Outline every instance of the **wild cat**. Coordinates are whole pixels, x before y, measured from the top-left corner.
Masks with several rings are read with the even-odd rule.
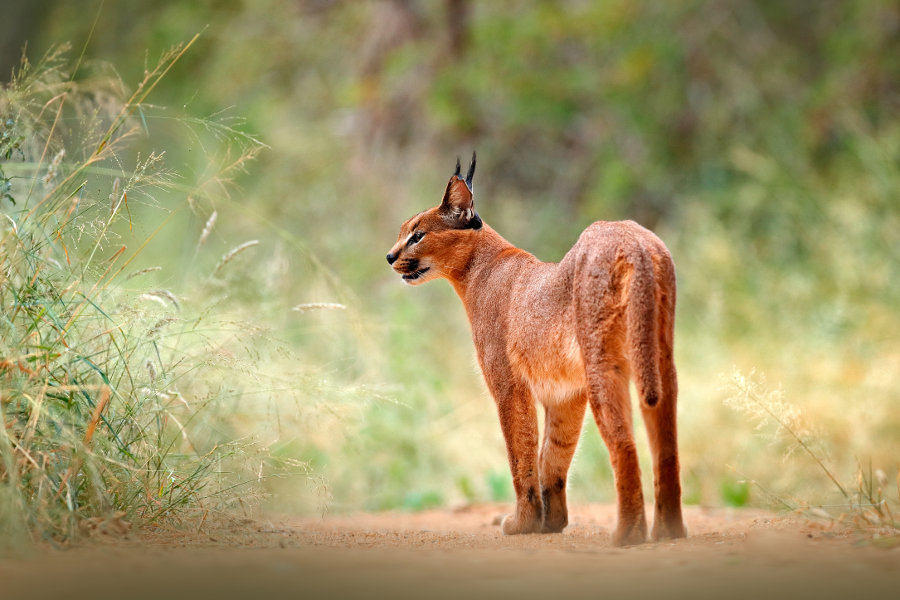
[[[594,222],[559,263],[547,263],[507,242],[474,211],[473,182],[476,160],[474,152],[466,177],[462,179],[459,160],[439,205],[407,219],[386,259],[407,284],[416,285],[441,277],[449,281],[464,304],[483,376],[497,406],[517,499],[515,513],[504,518],[501,528],[505,534],[561,532],[568,523],[565,481],[589,404],[613,464],[619,518],[612,540],[617,546],[646,542],[647,532],[639,465],[632,428],[629,377],[635,382],[653,456],[655,511],[652,539],[684,537],[676,427],[677,380],[673,356],[673,334],[676,288],[674,265],[669,251],[656,235],[632,221]],[[544,440],[538,441],[537,402],[545,412]]]

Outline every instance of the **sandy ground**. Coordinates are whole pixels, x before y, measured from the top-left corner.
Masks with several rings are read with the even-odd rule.
[[[399,597],[460,598],[503,597],[555,599],[566,597],[644,598],[900,598],[900,539],[863,537],[795,519],[781,518],[760,511],[688,508],[686,515],[689,537],[675,542],[651,543],[629,548],[613,548],[610,543],[615,508],[603,505],[572,507],[569,526],[563,534],[503,537],[494,523],[505,507],[485,506],[410,514],[389,513],[319,518],[271,518],[188,532],[140,532],[123,536],[97,533],[91,541],[66,550],[47,548],[19,558],[0,558],[0,598],[366,598]]]

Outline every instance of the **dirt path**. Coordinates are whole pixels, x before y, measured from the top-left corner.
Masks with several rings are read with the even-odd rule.
[[[47,551],[21,559],[0,559],[0,598],[105,598],[434,597],[498,597],[533,598],[592,597],[625,598],[655,596],[669,598],[900,598],[900,545],[896,539],[861,540],[851,535],[756,511],[688,509],[686,517],[690,538],[623,549],[611,547],[609,534],[614,522],[614,508],[604,505],[572,507],[571,525],[563,534],[504,537],[492,523],[503,507],[489,506],[411,514],[368,514],[344,517],[251,521],[208,532],[139,534],[62,551]]]

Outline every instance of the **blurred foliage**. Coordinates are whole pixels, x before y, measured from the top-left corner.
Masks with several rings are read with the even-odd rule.
[[[448,285],[436,284],[413,290],[401,286],[382,260],[404,218],[437,202],[456,155],[479,149],[476,199],[481,216],[513,242],[548,260],[558,260],[590,222],[630,217],[657,231],[673,251],[680,275],[677,351],[681,382],[680,416],[686,498],[696,502],[735,503],[742,492],[730,467],[780,493],[825,499],[831,491],[807,465],[788,462],[723,403],[716,376],[737,366],[765,371],[808,414],[814,414],[840,469],[853,470],[859,456],[892,473],[900,467],[900,353],[895,345],[900,329],[900,14],[897,3],[872,0],[797,2],[725,0],[549,2],[253,0],[157,1],[122,0],[102,4],[37,1],[1,26],[36,54],[59,41],[72,41],[88,62],[103,58],[132,82],[167,47],[203,31],[198,43],[155,89],[153,101],[197,118],[237,113],[247,119],[241,127],[269,146],[248,173],[235,175],[242,192],[211,201],[178,219],[166,243],[154,248],[156,263],[186,264],[211,209],[219,215],[211,246],[222,251],[246,239],[261,239],[260,260],[235,281],[225,302],[233,310],[264,315],[299,364],[316,364],[327,378],[374,393],[370,402],[332,407],[306,388],[297,401],[305,406],[293,434],[266,424],[284,452],[307,460],[325,477],[334,509],[399,507],[508,496],[495,476],[506,460],[493,409],[475,368],[463,311]],[[572,499],[610,499],[610,471],[593,423],[589,423],[572,474]],[[144,124],[154,144],[169,148],[166,163],[198,176],[217,143],[167,144],[180,131],[162,111]],[[346,313],[297,314],[282,309],[297,303],[335,300],[348,304]],[[261,422],[285,409],[266,405]]]
[[[750,484],[746,481],[736,481],[723,479],[721,483],[721,496],[724,503],[729,506],[739,507],[747,505],[750,498]]]

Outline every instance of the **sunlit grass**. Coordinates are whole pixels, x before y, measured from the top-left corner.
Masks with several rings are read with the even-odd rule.
[[[173,270],[166,264],[135,270],[150,242],[164,231],[171,216],[227,186],[231,171],[258,151],[259,143],[233,129],[207,124],[205,130],[217,132],[219,148],[228,158],[226,168],[206,173],[198,184],[188,184],[165,165],[161,151],[135,157],[128,150],[130,141],[145,134],[145,98],[189,46],[190,42],[165,54],[130,94],[119,80],[83,73],[77,80],[63,51],[54,51],[34,66],[25,60],[0,95],[2,129],[0,175],[5,189],[0,224],[0,417],[0,536],[4,541],[28,533],[64,540],[78,533],[79,522],[110,516],[146,526],[217,512],[238,502],[250,507],[264,473],[261,461],[276,464],[251,438],[221,436],[222,422],[210,421],[236,383],[228,374],[237,365],[252,369],[253,355],[234,347],[236,338],[252,344],[253,326],[240,327],[203,307],[212,287],[207,283],[176,291],[155,286],[147,277]],[[163,205],[158,195],[180,198],[181,205]],[[210,273],[220,278],[231,256]],[[139,218],[152,222],[146,229]]]
[[[832,485],[838,499],[836,503],[817,502],[797,497],[795,490],[786,490],[780,493],[790,493],[794,497],[785,497],[768,489],[764,483],[754,481],[769,501],[789,510],[836,521],[876,532],[884,530],[893,535],[900,533],[900,522],[894,517],[900,510],[900,470],[896,476],[895,487],[881,468],[874,468],[871,457],[865,464],[858,458],[855,485],[841,481],[828,456],[828,444],[816,435],[809,417],[785,399],[781,389],[768,389],[760,376],[751,373],[748,377],[736,371],[727,382],[726,402],[756,423],[757,430],[768,435],[773,445],[781,444],[786,457],[808,462],[819,472],[820,477]]]

